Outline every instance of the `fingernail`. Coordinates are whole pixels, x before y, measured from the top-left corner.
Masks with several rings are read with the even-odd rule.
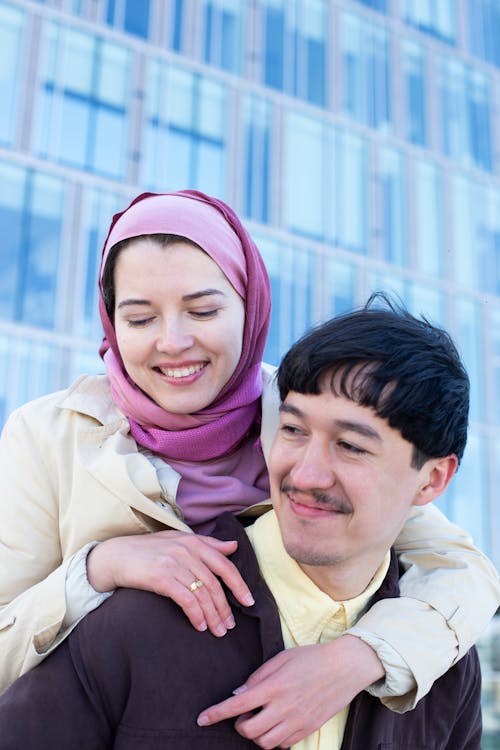
[[[219,624],[215,630],[215,635],[219,637],[220,637],[225,635],[227,631],[223,623]]]
[[[251,606],[255,604],[255,601],[252,595],[249,593],[243,597],[243,601],[244,605],[249,606]]]
[[[198,627],[198,630],[201,632],[203,632],[207,630],[207,624],[204,620]]]
[[[203,714],[199,716],[197,720],[197,724],[200,726],[205,726],[209,724],[208,716],[204,714]]]
[[[233,695],[237,695],[244,692],[248,689],[246,685],[245,684],[243,685],[238,687],[232,691]]]
[[[229,630],[234,628],[236,623],[235,622],[234,618],[231,614],[224,622],[225,625],[228,630],[229,628]]]

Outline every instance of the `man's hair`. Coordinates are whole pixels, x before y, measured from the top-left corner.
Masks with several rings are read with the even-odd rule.
[[[455,346],[447,332],[431,324],[427,319],[414,317],[400,303],[396,303],[382,292],[372,294],[364,307],[341,315],[313,329],[299,340],[283,358],[277,375],[281,401],[291,390],[302,394],[319,394],[327,381],[333,393],[372,408],[379,417],[386,419],[391,427],[397,429],[405,440],[413,444],[412,466],[418,469],[429,459],[455,454],[460,462],[466,444],[469,406],[469,378]]]

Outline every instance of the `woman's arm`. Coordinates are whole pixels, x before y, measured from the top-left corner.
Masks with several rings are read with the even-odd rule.
[[[401,712],[412,708],[419,699],[428,692],[435,680],[440,676],[458,659],[462,657],[479,637],[500,604],[500,587],[498,573],[485,555],[473,545],[469,534],[450,522],[433,504],[413,509],[395,544],[399,559],[406,571],[400,581],[401,599],[377,602],[349,632],[361,638],[376,650],[386,670],[387,679],[373,691],[390,708]],[[404,687],[409,676],[413,677],[413,689],[408,693]],[[385,658],[386,646],[390,646],[394,660]]]

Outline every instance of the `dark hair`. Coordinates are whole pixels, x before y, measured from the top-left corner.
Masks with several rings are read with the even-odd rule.
[[[460,462],[467,440],[469,400],[469,379],[454,343],[447,332],[431,324],[427,319],[414,317],[401,304],[397,304],[384,293],[378,292],[371,296],[364,307],[337,317],[315,328],[301,338],[284,357],[278,371],[278,385],[282,402],[290,391],[306,394],[319,394],[327,376],[333,394],[342,396],[373,409],[414,446],[412,466],[418,469],[429,459],[455,454]]]
[[[183,236],[172,234],[145,234],[121,240],[112,246],[107,256],[101,279],[101,287],[103,299],[109,319],[113,322],[114,318],[115,298],[115,291],[114,274],[117,260],[121,252],[130,245],[140,240],[149,240],[163,247],[179,242],[190,244],[197,248],[202,250],[198,245],[191,240]]]

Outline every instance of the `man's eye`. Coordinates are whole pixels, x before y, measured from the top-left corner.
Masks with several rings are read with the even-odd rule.
[[[339,441],[339,446],[347,452],[349,453],[358,454],[362,454],[366,452],[364,449],[345,441]]]
[[[286,434],[291,435],[295,435],[302,434],[302,430],[296,426],[288,424],[285,424],[281,425],[280,430]]]

